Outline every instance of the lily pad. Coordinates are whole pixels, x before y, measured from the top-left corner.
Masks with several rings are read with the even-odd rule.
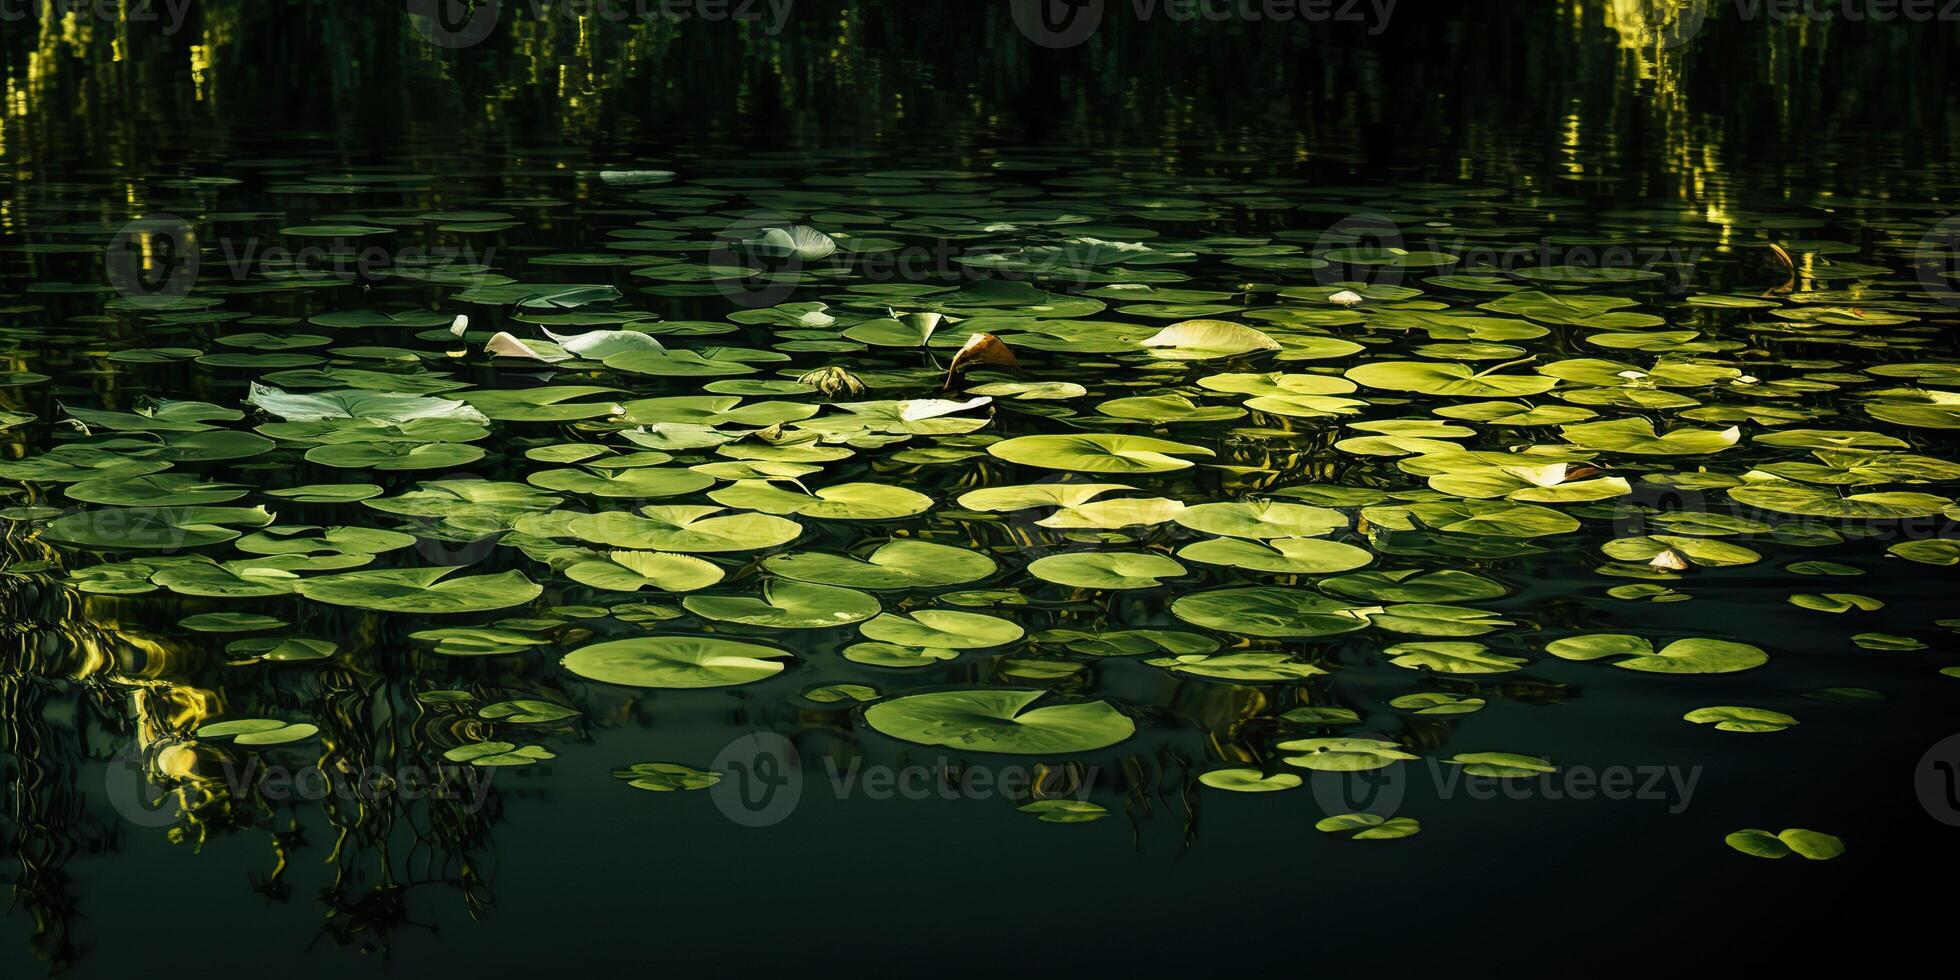
[[[1707,674],[1728,673],[1751,669],[1767,662],[1769,657],[1760,649],[1745,643],[1701,638],[1675,640],[1657,652],[1646,638],[1628,634],[1588,634],[1559,639],[1547,644],[1546,651],[1564,659],[1587,661],[1622,655],[1628,658],[1612,664],[1625,669],[1656,673]]]
[[[734,686],[766,679],[784,670],[778,659],[789,655],[784,651],[763,645],[718,638],[672,635],[660,635],[603,642],[582,647],[566,655],[561,663],[570,672],[586,679],[624,686],[648,688],[694,689]]]
[[[1165,472],[1191,467],[1192,462],[1176,457],[1184,455],[1212,456],[1213,452],[1202,447],[1147,437],[1102,433],[1024,436],[995,443],[987,448],[990,454],[1007,461],[1042,468],[1079,472],[1128,474]]]
[[[1795,854],[1810,860],[1829,860],[1842,855],[1846,851],[1843,842],[1835,836],[1811,830],[1792,828],[1775,833],[1756,829],[1746,829],[1729,834],[1724,840],[1731,848],[1754,857],[1778,859]]]
[[[975,689],[931,692],[888,700],[866,709],[865,721],[875,730],[898,739],[919,744],[974,751],[1034,755],[1064,754],[1091,751],[1119,744],[1135,734],[1135,725],[1128,717],[1103,700],[1030,707],[1046,693],[1038,690],[1000,689]]]

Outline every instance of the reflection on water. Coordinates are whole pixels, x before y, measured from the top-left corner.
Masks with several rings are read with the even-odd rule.
[[[198,0],[179,29],[76,12],[2,24],[0,410],[6,460],[34,458],[58,443],[159,430],[62,422],[65,406],[133,411],[150,395],[238,406],[261,374],[305,375],[323,360],[304,345],[209,370],[167,350],[209,351],[218,332],[326,329],[359,370],[412,366],[422,388],[608,384],[621,376],[444,358],[457,290],[525,283],[617,283],[623,307],[657,309],[673,344],[789,351],[800,369],[837,357],[891,398],[931,398],[957,348],[863,352],[801,319],[731,319],[699,240],[770,211],[920,248],[946,287],[1031,268],[963,261],[962,241],[1057,249],[1067,270],[1112,239],[1196,243],[1195,298],[1095,314],[1113,348],[989,380],[1085,383],[1099,401],[1189,384],[1211,372],[1180,363],[1122,375],[1106,360],[1173,319],[1263,311],[1252,322],[1295,340],[1352,327],[1323,284],[1307,253],[1386,236],[1333,225],[1352,214],[1391,224],[1403,248],[1456,254],[1466,278],[1620,251],[1642,277],[1551,283],[1656,309],[1688,334],[1600,350],[1560,331],[1487,336],[1447,319],[1519,290],[1476,283],[1372,278],[1368,304],[1415,301],[1366,328],[1368,344],[1527,376],[1511,362],[1733,355],[1780,390],[1629,382],[1588,370],[1600,415],[1674,412],[1669,392],[1706,395],[1690,426],[1885,428],[1932,458],[1954,449],[1939,429],[1879,425],[1842,385],[1952,385],[1951,375],[1859,375],[1878,363],[1952,362],[1950,295],[1923,288],[1924,247],[1960,181],[1945,134],[1953,109],[1943,79],[1955,24],[1752,23],[1663,0],[1519,3],[1482,11],[1401,9],[1387,28],[1140,24],[1116,14],[1085,47],[1061,52],[1024,43],[1003,6],[799,2],[779,34],[736,25],[616,23],[516,10],[479,46],[444,49],[399,10]],[[495,909],[492,867],[580,846],[505,821],[519,807],[649,803],[615,780],[553,781],[573,765],[487,769],[454,753],[493,740],[618,767],[669,759],[700,767],[787,765],[812,787],[853,766],[921,767],[933,784],[976,795],[966,761],[871,733],[839,683],[909,691],[912,678],[845,664],[846,638],[770,635],[806,661],[796,681],[681,698],[590,682],[558,668],[558,653],[681,617],[673,604],[626,602],[558,581],[550,605],[499,625],[554,654],[454,656],[408,634],[450,621],[244,592],[179,595],[72,577],[95,560],[40,533],[70,480],[21,479],[0,552],[0,713],[9,799],[0,827],[17,913],[40,961],[63,966],[97,945],[77,868],[162,836],[186,850],[254,841],[246,885],[269,902],[323,911],[315,946],[377,951]],[[956,605],[1023,619],[1031,646],[924,667],[932,685],[1018,685],[1120,701],[1137,713],[1138,739],[1078,761],[1032,764],[1024,784],[973,807],[983,825],[1032,800],[1093,799],[1141,850],[1200,846],[1201,771],[1273,763],[1288,711],[1341,710],[1417,752],[1502,748],[1584,759],[1589,743],[1533,735],[1542,713],[1461,744],[1458,714],[1390,710],[1411,678],[1380,663],[1385,640],[1315,642],[1341,682],[1213,684],[1080,645],[1113,625],[1174,629],[1162,590],[1140,597],[1033,583],[1025,596],[977,593]],[[1543,647],[1531,634],[1646,629],[1664,609],[1672,636],[1741,636],[1782,656],[1774,689],[1690,688],[1690,699],[1754,697],[1824,714],[1881,688],[1903,699],[1941,682],[1930,662],[1829,659],[1786,610],[1785,593],[1827,589],[1776,571],[1820,544],[1816,527],[1763,526],[1757,572],[1595,576],[1604,541],[1690,527],[1592,526],[1574,543],[1451,551],[1421,518],[1349,537],[1403,561],[1497,570],[1514,653]],[[1265,431],[1115,426],[1214,446],[1227,469],[1147,477],[1153,496],[1221,501],[1306,483],[1381,492],[1410,482],[1395,460],[1436,446],[1337,451],[1333,411],[1270,415]],[[841,551],[890,531],[989,552],[1010,567],[1103,537],[968,511],[814,527],[796,551]],[[1498,712],[1644,703],[1647,682],[1547,660],[1541,675],[1437,672],[1425,692]],[[924,490],[945,508],[974,488],[1027,483],[947,427],[941,455],[863,467],[853,477]],[[547,433],[506,425],[489,460],[418,472],[342,472],[404,493],[424,478],[524,479],[528,452],[613,434],[575,414]],[[1878,630],[1922,636],[1941,653],[1941,568],[1874,562],[1856,587],[1890,603]],[[476,511],[457,523],[419,519],[407,566],[478,564],[468,574],[528,567],[549,544],[495,547]],[[282,226],[367,221],[395,222],[428,252],[368,270],[342,247],[270,255]],[[145,309],[106,284],[102,245],[132,220],[162,215],[124,240],[150,285],[195,254],[206,268],[188,300]],[[245,609],[291,618],[291,635],[336,644],[329,659],[176,625],[188,615]],[[318,732],[266,748],[193,735],[209,721],[301,718]],[[224,477],[256,488],[292,485],[297,453],[270,461],[203,447],[172,458],[237,462]],[[861,256],[814,266],[804,299],[897,276]],[[1006,435],[1074,426],[1042,400],[1000,398]],[[540,327],[499,301],[472,306],[471,342],[499,329],[537,340]],[[995,328],[1026,353],[1070,351],[1080,340],[1005,321]],[[787,734],[796,757],[716,755],[750,731]],[[346,504],[282,502],[280,524],[340,524]],[[675,184],[611,186],[592,171],[645,166],[682,172]],[[847,315],[869,321],[920,296],[870,289]],[[699,393],[699,378],[634,378],[633,397]],[[1876,559],[1894,539],[1852,535],[1830,557]],[[1661,600],[1708,581],[1695,601],[1610,605],[1604,585]],[[322,325],[312,316],[372,309],[426,317]],[[1791,460],[1750,446],[1722,471]],[[959,319],[995,315],[964,293]]]

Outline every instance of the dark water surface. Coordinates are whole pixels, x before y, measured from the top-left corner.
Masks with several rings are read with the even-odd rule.
[[[81,13],[0,20],[0,636],[0,868],[13,892],[0,937],[5,976],[169,970],[724,969],[1047,974],[1132,970],[1544,973],[1602,963],[1781,964],[1839,944],[1917,945],[1946,915],[1917,895],[1953,868],[1955,731],[1954,590],[1959,206],[1954,23],[1745,19],[1723,3],[1692,34],[1629,3],[1402,4],[1385,23],[1143,23],[1123,4],[1079,47],[1031,44],[1002,4],[796,3],[777,32],[759,24],[596,21],[517,5],[470,46],[393,7],[195,0],[180,25]],[[906,695],[976,688],[1045,692],[1036,706],[1104,705],[1021,754],[948,747],[867,714]],[[565,655],[601,642],[680,636],[750,643],[766,659],[662,673],[696,686],[610,684]],[[1552,643],[1597,634],[1716,643],[1723,655],[1626,670]],[[784,564],[783,554],[867,555],[891,541],[933,543],[911,586]],[[627,329],[666,348],[543,361],[489,355],[485,343]],[[643,506],[766,513],[717,550],[625,518]],[[1742,829],[1804,828],[1843,839],[1839,858],[1759,860],[1724,844]],[[1288,762],[1321,738],[1370,739],[1412,757],[1352,775]],[[1137,509],[1007,507],[975,490],[1089,484]],[[454,567],[461,593],[319,584],[370,570]],[[614,773],[647,762],[722,773],[711,788],[647,793]],[[1778,732],[1723,732],[1681,716],[1716,705],[1767,709],[1799,722]],[[1315,823],[1348,810],[1421,822],[1414,837],[1352,841]],[[1161,581],[1077,581],[1079,555],[1152,555]],[[1323,563],[1263,570],[1214,549],[1280,538]],[[1465,776],[1464,753],[1511,752],[1556,772],[1505,780]],[[822,230],[839,250],[795,258],[749,243],[790,225]],[[1044,435],[1118,436],[1158,455],[1059,456]],[[1231,768],[1300,777],[1285,792],[1232,793],[1197,776]],[[1019,366],[951,368],[976,331],[1002,337]],[[254,747],[209,726],[256,718],[315,727]],[[376,394],[453,417],[392,428],[373,419]],[[673,554],[639,593],[621,588],[624,552]],[[958,613],[938,635],[861,625],[921,611]],[[1075,823],[1019,808],[1076,799],[1107,812]],[[859,392],[798,381],[826,366],[851,372]],[[580,385],[539,407],[486,395]],[[280,399],[353,391],[341,414]],[[1238,325],[1219,334],[1153,336],[1189,320]],[[1447,695],[1461,713],[1419,713],[1414,694]],[[871,484],[825,507],[804,492]],[[1623,419],[1678,439],[1592,428]],[[321,527],[355,537],[300,548]]]

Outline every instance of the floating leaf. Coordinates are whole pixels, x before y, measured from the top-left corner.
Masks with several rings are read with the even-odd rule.
[[[1282,346],[1271,337],[1260,331],[1224,320],[1186,320],[1167,327],[1140,342],[1143,347],[1150,349],[1155,356],[1183,360],[1199,360],[1232,357],[1259,351],[1277,351]]]
[[[1171,612],[1180,620],[1230,633],[1273,638],[1308,638],[1334,635],[1365,629],[1369,624],[1367,612],[1344,602],[1304,590],[1271,587],[1221,589],[1185,595],[1172,603]]]
[[[1164,555],[1146,552],[1079,552],[1043,557],[1027,565],[1027,572],[1041,580],[1082,589],[1124,590],[1153,588],[1162,584],[1162,579],[1182,576],[1186,570],[1178,562]]]
[[[763,645],[709,637],[662,635],[603,642],[582,647],[566,655],[561,663],[570,672],[586,679],[630,687],[688,689],[724,687],[750,683],[770,677],[784,669],[778,658],[787,656],[787,652]]]
[[[806,629],[850,625],[878,615],[881,607],[877,599],[868,594],[847,588],[792,581],[765,582],[760,597],[708,595],[687,597],[681,604],[688,611],[708,619],[762,627]]]
[[[1695,674],[1736,672],[1763,665],[1769,657],[1759,648],[1743,643],[1700,638],[1676,640],[1657,652],[1645,638],[1627,634],[1588,634],[1555,640],[1546,645],[1546,651],[1564,659],[1587,661],[1622,655],[1629,657],[1613,664],[1618,667],[1645,672]]]
[[[1136,732],[1132,720],[1103,700],[1029,707],[1046,693],[1038,690],[977,689],[930,692],[885,701],[866,709],[865,721],[879,732],[912,743],[975,751],[1038,755],[1092,751],[1123,742]]]
[[[1543,393],[1558,384],[1556,379],[1540,375],[1500,375],[1488,371],[1480,373],[1463,364],[1423,361],[1384,361],[1361,365],[1348,371],[1345,376],[1358,384],[1379,389],[1442,396],[1487,398],[1527,396]]]
[[[1449,764],[1463,766],[1466,773],[1471,775],[1495,778],[1531,778],[1556,772],[1557,768],[1545,760],[1537,757],[1510,753],[1481,752],[1458,754],[1444,761]]]
[[[1315,823],[1316,830],[1328,833],[1350,833],[1350,840],[1382,840],[1403,838],[1413,836],[1420,832],[1420,823],[1416,819],[1407,817],[1386,818],[1370,813],[1350,813],[1327,817]]]
[[[1796,854],[1810,860],[1828,860],[1842,855],[1845,849],[1841,840],[1835,836],[1805,829],[1793,828],[1776,833],[1755,829],[1747,829],[1728,834],[1724,841],[1733,849],[1755,857],[1777,859]]]
[[[909,614],[882,613],[859,628],[867,638],[891,644],[921,648],[955,650],[984,648],[1012,642],[1024,636],[1023,628],[1011,621],[988,615],[947,610],[925,609]]]
[[[632,788],[658,792],[684,791],[708,788],[718,783],[722,777],[721,772],[699,770],[677,763],[641,763],[613,773],[615,778],[626,780]]]
[[[427,614],[449,614],[486,611],[526,604],[541,594],[542,588],[516,571],[443,580],[460,567],[444,567],[358,571],[305,579],[298,583],[298,591],[307,598],[326,603],[380,611]]]
[[[1718,730],[1732,732],[1745,732],[1752,733],[1781,731],[1799,723],[1796,718],[1783,713],[1761,708],[1730,706],[1719,706],[1696,709],[1683,716],[1685,720],[1697,724],[1711,724]]]
[[[1190,467],[1191,461],[1175,458],[1180,455],[1212,456],[1212,451],[1201,447],[1147,437],[1111,434],[1024,436],[995,443],[988,447],[989,453],[1006,461],[1042,468],[1093,473],[1144,473],[1163,472]]]
[[[613,550],[600,559],[578,561],[565,568],[566,576],[576,582],[596,588],[613,591],[634,592],[649,588],[669,592],[685,592],[707,587],[721,581],[723,573],[719,567],[707,561],[689,556],[656,552]]]
[[[240,719],[203,725],[196,730],[197,737],[209,739],[230,738],[238,745],[263,746],[287,744],[309,739],[319,732],[317,726],[309,723],[293,723],[272,719]]]
[[[457,747],[444,752],[444,758],[450,761],[464,763],[481,767],[509,767],[530,765],[554,758],[555,754],[540,746],[533,745],[519,746],[512,743],[499,741],[487,741]]]
[[[1322,771],[1364,771],[1385,768],[1399,761],[1417,759],[1415,755],[1405,752],[1396,743],[1377,739],[1328,737],[1303,739],[1280,742],[1277,747],[1280,751],[1300,754],[1283,757],[1289,765]]]
[[[1308,663],[1294,660],[1286,653],[1242,652],[1212,656],[1192,655],[1154,659],[1145,662],[1173,673],[1224,680],[1259,683],[1301,681],[1327,673],[1323,669]]]
[[[1110,815],[1105,807],[1087,801],[1063,799],[1051,799],[1031,802],[1017,808],[1020,812],[1036,814],[1039,821],[1052,823],[1082,823],[1091,822]]]
[[[1259,793],[1281,791],[1296,788],[1302,784],[1301,776],[1289,773],[1279,773],[1268,776],[1256,769],[1233,768],[1208,771],[1199,775],[1199,781],[1209,787],[1236,792]]]
[[[764,561],[764,568],[783,578],[802,582],[825,583],[861,589],[894,589],[939,587],[973,582],[994,574],[998,565],[989,557],[966,549],[912,539],[896,539],[886,543],[863,559],[817,552],[805,552],[772,556]]]

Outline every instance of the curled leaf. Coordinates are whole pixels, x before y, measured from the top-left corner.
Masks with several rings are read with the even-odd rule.
[[[945,386],[950,388],[954,379],[963,371],[977,365],[995,365],[1019,371],[1018,361],[1011,349],[998,337],[990,333],[977,333],[970,336],[954,357],[950,365]]]

